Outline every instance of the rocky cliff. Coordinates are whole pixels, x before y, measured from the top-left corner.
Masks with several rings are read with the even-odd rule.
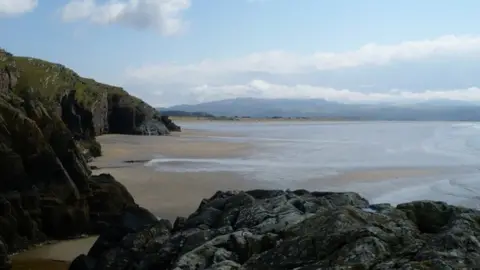
[[[5,255],[51,239],[65,239],[80,235],[100,232],[119,217],[125,208],[137,207],[127,190],[109,175],[92,176],[85,159],[78,147],[78,142],[59,116],[51,111],[36,99],[22,98],[7,90],[0,92],[0,269],[8,269],[8,257]]]
[[[100,83],[88,78],[83,78],[73,71],[59,64],[52,63],[38,59],[25,57],[18,57],[0,49],[0,90],[9,90],[23,97],[27,92],[33,98],[40,101],[59,115],[78,141],[91,141],[94,136],[109,133],[155,135],[164,135],[172,131],[180,131],[179,127],[172,123],[168,117],[161,116],[158,111],[141,100],[129,94],[121,88]]]
[[[87,164],[84,147],[90,148],[90,154],[100,154],[100,148],[95,139],[96,135],[111,132],[134,134],[140,134],[147,131],[151,134],[164,134],[169,133],[160,116],[149,106],[120,89],[100,84],[80,77],[73,72],[61,66],[35,59],[15,57],[4,51],[0,51],[0,269],[10,269],[10,262],[8,254],[28,248],[32,245],[55,239],[66,239],[86,234],[99,234],[114,224],[130,223],[145,219],[151,221],[157,219],[136,205],[132,197],[124,187],[109,175],[105,174],[93,176]],[[120,122],[117,118],[132,120]]]
[[[253,190],[242,192],[218,192],[212,197],[201,202],[199,208],[187,218],[178,218],[173,225],[168,221],[163,220],[132,225],[120,224],[100,236],[88,254],[77,257],[71,266],[71,270],[113,269],[120,270],[174,269],[179,270],[209,269],[213,270],[240,269],[276,270],[285,269],[307,270],[322,269],[480,269],[480,211],[452,206],[442,202],[420,201],[402,204],[395,207],[387,204],[371,204],[356,193],[310,192],[303,190],[290,191],[272,190]]]

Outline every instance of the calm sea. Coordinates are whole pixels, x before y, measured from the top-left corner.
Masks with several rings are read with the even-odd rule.
[[[203,122],[179,123],[185,128],[238,134],[238,136],[209,136],[206,140],[224,140],[234,142],[247,142],[253,144],[253,151],[248,155],[241,158],[221,159],[179,159],[159,158],[154,162],[159,170],[204,171],[231,171],[241,175],[248,179],[269,183],[272,187],[289,188],[305,188],[318,190],[349,191],[356,191],[368,198],[372,202],[388,202],[394,204],[412,200],[423,199],[439,200],[470,207],[480,207],[480,124],[475,123],[437,122],[273,122],[266,123],[234,122],[214,122]],[[170,166],[172,162],[182,162],[183,166]]]

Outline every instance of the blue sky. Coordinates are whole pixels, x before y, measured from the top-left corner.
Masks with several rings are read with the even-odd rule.
[[[60,1],[44,0],[0,0],[0,32],[3,36],[0,46],[15,54],[31,56],[61,63],[85,76],[104,82],[123,86],[128,91],[154,105],[164,106],[182,103],[192,103],[227,98],[249,96],[271,98],[323,98],[345,102],[412,101],[431,99],[480,100],[480,32],[479,24],[480,1],[467,0],[459,2],[424,0],[385,1],[379,0],[294,0],[80,0]]]

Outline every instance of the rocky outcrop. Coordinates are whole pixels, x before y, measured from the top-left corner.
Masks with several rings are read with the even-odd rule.
[[[13,89],[17,82],[19,75],[16,69],[15,63],[13,61],[13,55],[9,53],[4,50],[0,49],[0,92],[5,92],[10,90]]]
[[[0,49],[0,91],[12,91],[22,96],[23,92],[32,90],[37,94],[37,98],[50,108],[54,109],[67,125],[77,140],[85,141],[88,146],[93,142],[95,136],[109,133],[126,134],[157,135],[165,135],[172,131],[180,131],[179,127],[174,124],[167,118],[162,118],[159,112],[141,100],[129,94],[121,88],[96,82],[91,79],[84,78],[62,65],[56,64],[33,58],[17,57],[5,51]]]
[[[79,256],[71,265],[71,270],[112,269],[120,270],[171,269],[179,270],[198,269],[296,269],[300,270],[323,269],[480,269],[480,211],[452,206],[442,202],[420,201],[402,204],[395,207],[388,204],[372,205],[356,193],[311,192],[303,190],[292,191],[270,190],[253,190],[244,192],[217,192],[213,197],[202,201],[198,209],[187,218],[178,218],[173,225],[167,220],[156,221],[151,219],[136,226],[122,225],[101,235],[88,254]]]
[[[179,132],[181,131],[181,127],[177,125],[170,119],[169,120],[169,116],[163,115],[160,118],[161,120],[168,129],[170,131]]]
[[[91,172],[74,136],[57,114],[34,98],[25,97],[21,98],[9,90],[0,92],[0,269],[9,269],[9,260],[7,254],[25,249],[32,245],[51,239],[65,239],[88,233],[99,233],[122,216],[125,210],[138,208],[130,194],[123,186],[108,175],[91,176]],[[81,128],[81,124],[73,129]]]
[[[76,90],[72,89],[73,90],[67,90],[61,98],[60,103],[61,113],[61,117],[64,122],[71,132],[76,140],[90,140],[94,138],[97,130],[95,128],[93,119],[93,115],[92,111],[85,108],[77,101],[76,96]]]
[[[169,131],[165,125],[160,119],[159,113],[153,108],[141,101],[129,97],[116,94],[109,95],[109,115],[108,122],[109,126],[108,131],[112,133],[146,135],[165,135],[169,134]]]

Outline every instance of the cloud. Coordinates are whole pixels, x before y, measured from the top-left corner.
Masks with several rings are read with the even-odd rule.
[[[200,62],[186,65],[178,65],[165,63],[140,67],[128,70],[131,76],[140,79],[150,79],[184,81],[187,73],[193,78],[202,77],[209,79],[233,73],[260,72],[279,75],[304,73],[316,71],[332,70],[373,65],[384,65],[399,61],[414,61],[431,57],[458,54],[480,54],[480,36],[457,36],[449,35],[430,40],[408,41],[393,45],[381,45],[373,43],[365,45],[356,50],[338,53],[328,52],[317,52],[307,55],[298,54],[279,50],[250,54],[239,58],[223,60],[211,60],[207,59]]]
[[[480,69],[480,64],[465,64],[479,62],[472,57],[480,57],[480,36],[461,36],[447,35],[433,39],[401,42],[397,44],[367,44],[355,50],[340,52],[317,52],[306,54],[276,50],[254,53],[233,59],[206,59],[199,62],[182,65],[167,63],[135,67],[127,69],[125,79],[132,85],[155,94],[160,102],[177,103],[191,103],[238,97],[291,98],[323,98],[331,100],[350,102],[411,101],[434,99],[471,100],[480,101],[480,89],[474,86],[480,86],[480,80],[473,79],[472,74],[477,74]]]
[[[0,17],[3,16],[15,16],[32,11],[36,8],[38,4],[38,0],[1,0],[0,3]]]
[[[165,35],[172,35],[180,33],[187,27],[187,23],[182,19],[182,12],[189,8],[191,4],[189,0],[126,0],[122,1],[116,0],[109,0],[108,2],[100,4],[95,0],[71,0],[62,10],[62,17],[64,21],[70,22],[82,20],[86,20],[96,24],[106,25],[113,24],[119,24],[138,29],[153,29]]]
[[[480,102],[480,88],[474,87],[463,89],[437,90],[426,90],[421,92],[417,92],[405,90],[391,90],[383,92],[372,92],[368,93],[345,89],[338,89],[327,87],[307,85],[306,84],[288,85],[275,84],[261,80],[254,80],[246,84],[238,85],[206,85],[196,86],[189,89],[184,89],[197,98],[196,102],[202,102],[223,99],[242,97],[273,98],[310,99],[323,99],[331,101],[336,101],[348,103],[396,102],[400,103],[404,103],[433,100],[440,100],[473,101]],[[162,95],[162,90],[156,93]]]

